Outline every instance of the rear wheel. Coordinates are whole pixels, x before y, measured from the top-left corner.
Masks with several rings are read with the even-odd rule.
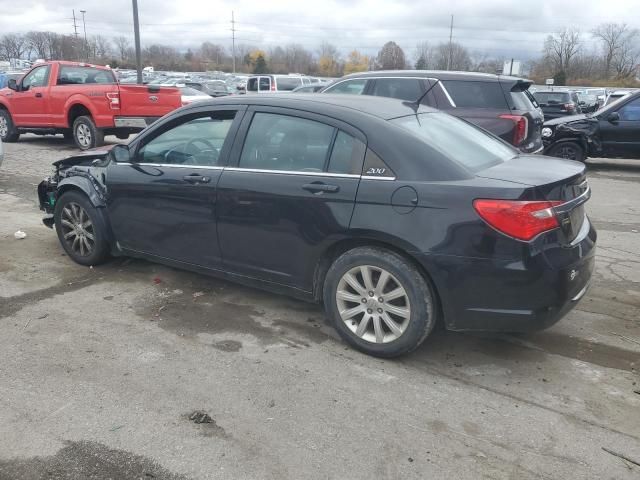
[[[59,240],[67,254],[77,263],[88,266],[100,264],[106,260],[109,250],[107,235],[106,223],[103,212],[95,208],[84,194],[76,191],[68,191],[57,200],[54,213],[54,218],[56,230]]]
[[[20,135],[15,126],[12,120],[10,113],[4,109],[0,109],[0,138],[3,142],[10,143],[18,141]]]
[[[572,142],[562,142],[552,147],[547,153],[547,155],[567,159],[584,162],[585,158],[585,153],[583,148],[578,143]]]
[[[396,253],[379,248],[361,247],[346,252],[335,261],[328,271],[324,286],[324,300],[325,308],[337,331],[345,341],[357,349],[371,355],[382,357],[394,357],[408,353],[420,345],[432,330],[436,322],[436,297],[429,283],[409,261]]]
[[[76,146],[82,150],[85,150],[104,145],[104,134],[102,130],[97,128],[90,116],[79,116],[73,123],[73,129],[72,127],[73,136]]]

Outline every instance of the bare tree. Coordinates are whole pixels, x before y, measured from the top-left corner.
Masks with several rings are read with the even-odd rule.
[[[49,47],[48,43],[49,39],[46,32],[38,31],[29,31],[25,36],[26,42],[28,43],[29,47],[35,54],[38,59],[46,59],[47,57]]]
[[[549,35],[546,40],[544,46],[545,56],[552,62],[555,67],[556,72],[565,72],[569,74],[571,70],[572,61],[579,52],[581,46],[580,31],[572,29],[567,29],[557,34]]]
[[[385,70],[404,69],[406,63],[404,51],[394,41],[388,41],[378,53],[376,60],[377,69]]]
[[[428,42],[424,41],[417,44],[414,56],[415,64],[415,68],[420,70],[427,69],[435,68],[435,48],[431,46]]]
[[[125,36],[119,36],[113,38],[113,42],[116,48],[118,54],[121,61],[126,61],[128,58],[128,51],[130,47],[130,43],[129,39]]]
[[[469,52],[464,46],[454,41],[451,45],[448,43],[441,43],[435,48],[434,55],[434,68],[441,70],[445,70],[449,67],[450,70],[467,71],[471,69],[472,64]]]
[[[17,59],[21,59],[28,49],[28,44],[24,36],[20,34],[4,34],[0,40],[0,56],[9,59],[13,58]]]

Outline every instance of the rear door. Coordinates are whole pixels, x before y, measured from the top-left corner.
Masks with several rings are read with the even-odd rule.
[[[49,89],[48,85],[51,69],[51,65],[42,65],[31,70],[20,82],[21,87],[21,91],[11,92],[11,113],[15,124],[19,126],[40,127],[46,127],[51,126],[51,118],[49,114]]]
[[[619,121],[611,122],[606,118],[600,119],[600,131],[603,147],[608,155],[613,155],[632,158],[636,158],[640,157],[640,96],[628,102],[618,109]]]
[[[247,114],[234,148],[232,166],[224,169],[218,188],[218,232],[225,269],[243,275],[295,287],[307,291],[311,291],[313,274],[319,256],[329,244],[347,235],[362,169],[365,149],[365,140],[362,134],[352,127],[337,120],[295,110],[279,108],[255,107]]]
[[[132,163],[118,163],[109,167],[107,182],[110,194],[108,204],[109,215],[112,227],[121,247],[128,250],[209,268],[219,268],[220,258],[216,226],[217,184],[243,113],[239,107],[222,106],[218,108],[204,108],[176,119],[152,131],[134,146],[134,157]]]
[[[121,85],[118,86],[120,97],[120,109],[114,113],[121,116],[140,117],[160,117],[182,106],[180,89],[173,87],[164,87],[137,85]]]

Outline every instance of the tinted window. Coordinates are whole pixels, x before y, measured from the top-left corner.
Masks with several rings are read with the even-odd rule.
[[[365,150],[365,145],[357,139],[344,132],[339,131],[336,137],[330,159],[328,171],[332,173],[355,174],[361,174],[364,154]]]
[[[26,90],[32,87],[39,87],[46,86],[47,84],[49,73],[49,66],[42,66],[38,67],[25,76],[22,82],[22,88]]]
[[[372,92],[371,94],[377,96],[388,97],[412,101],[416,101],[424,92],[421,81],[417,79],[403,78],[381,78],[375,80]]]
[[[113,72],[106,70],[90,67],[72,66],[64,65],[60,67],[58,74],[57,85],[82,84],[112,84],[116,82]]]
[[[530,93],[526,91],[519,91],[515,92],[510,92],[511,98],[514,105],[515,110],[525,111],[529,111],[534,110],[538,106],[536,101]]]
[[[628,103],[622,108],[618,112],[621,120],[626,121],[640,121],[640,98],[638,98]]]
[[[303,85],[302,78],[298,77],[276,77],[276,82],[277,90],[282,91],[290,91],[299,86]]]
[[[462,120],[443,113],[433,113],[427,114],[413,115],[392,120],[392,122],[412,132],[423,140],[433,149],[437,151],[445,157],[475,172],[510,159],[517,155],[517,151],[490,134]]]
[[[249,80],[247,82],[246,90],[249,91],[256,91],[258,90],[257,85],[258,87],[258,79],[255,77],[251,77],[253,78],[249,78]]]
[[[547,105],[562,104],[569,102],[570,98],[568,93],[564,92],[538,92],[534,94],[534,95],[539,104]]]
[[[449,93],[456,106],[460,108],[480,108],[509,109],[501,87],[499,83],[495,82],[467,81],[456,81],[444,81],[442,82]]]
[[[347,80],[330,87],[323,92],[327,93],[350,94],[362,94],[366,84],[367,80],[365,79],[356,79],[352,80]]]
[[[213,116],[199,117],[178,125],[161,134],[142,147],[137,156],[139,162],[178,165],[218,166],[220,152],[235,116],[235,112],[216,112]]]
[[[239,165],[239,167],[272,170],[300,171],[319,172],[323,171],[335,128],[321,123],[301,118],[284,115],[263,113],[256,113],[253,118],[245,141]]]
[[[269,77],[260,77],[259,80],[259,90],[261,91],[266,90],[270,90],[271,86],[271,81]]]

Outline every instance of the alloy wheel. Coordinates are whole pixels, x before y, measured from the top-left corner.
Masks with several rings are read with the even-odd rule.
[[[353,268],[344,274],[338,284],[336,292],[336,302],[341,319],[354,334],[365,341],[378,344],[386,343],[396,340],[403,334],[410,322],[411,312],[408,294],[400,282],[389,272],[379,267],[366,265]]]
[[[8,124],[7,120],[5,116],[0,116],[0,137],[6,137],[8,133]]]
[[[79,144],[84,147],[88,147],[91,145],[91,141],[92,137],[90,128],[86,125],[81,123],[77,126],[76,131],[76,136]]]
[[[92,222],[85,210],[78,203],[69,203],[63,207],[61,215],[61,227],[64,240],[70,249],[76,254],[83,257],[91,255],[95,248],[95,234]]]

